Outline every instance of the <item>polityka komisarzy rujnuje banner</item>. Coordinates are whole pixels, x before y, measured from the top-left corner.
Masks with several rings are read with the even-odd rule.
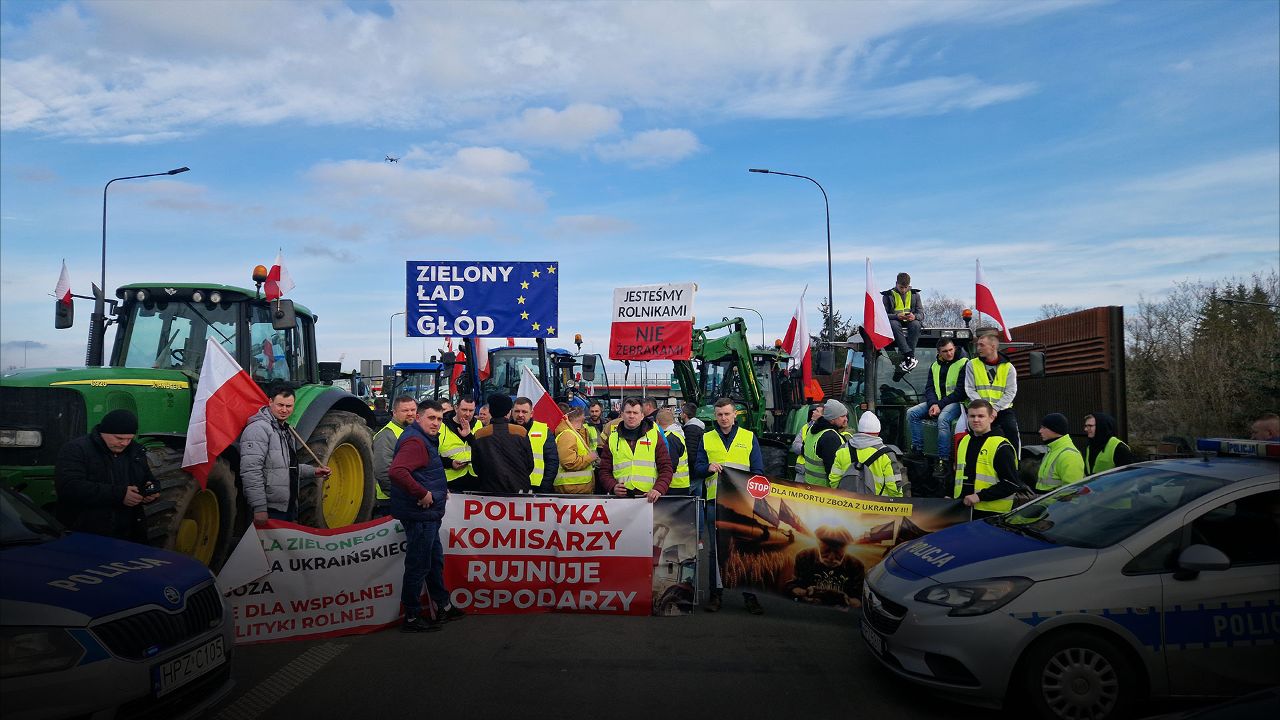
[[[940,529],[970,520],[970,511],[958,500],[930,498],[892,498],[859,494],[749,473],[727,468],[720,474],[716,513],[717,538],[724,562],[723,582],[726,587],[748,587],[811,604],[843,608],[859,606],[865,572],[880,561],[891,548]]]
[[[445,579],[454,606],[474,613],[585,612],[644,615],[652,612],[653,530],[653,505],[640,499],[464,495],[451,499],[440,535],[446,552]]]

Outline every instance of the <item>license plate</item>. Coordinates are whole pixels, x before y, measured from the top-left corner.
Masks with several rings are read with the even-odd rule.
[[[223,664],[226,659],[223,636],[219,636],[207,643],[178,657],[153,667],[152,672],[156,697],[161,697],[187,684]]]
[[[861,631],[864,639],[874,652],[878,655],[883,655],[885,651],[885,641],[865,620],[861,622]]]

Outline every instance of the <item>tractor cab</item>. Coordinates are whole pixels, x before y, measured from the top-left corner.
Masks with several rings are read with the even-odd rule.
[[[387,368],[383,388],[390,405],[397,397],[410,396],[420,403],[426,400],[446,400],[449,396],[449,381],[444,364],[439,362],[419,362],[415,363],[399,363]]]

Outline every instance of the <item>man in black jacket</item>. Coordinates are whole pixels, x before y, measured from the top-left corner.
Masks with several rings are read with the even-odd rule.
[[[59,452],[55,467],[55,483],[59,519],[71,529],[138,542],[146,542],[142,506],[159,498],[159,487],[148,465],[144,449],[133,441],[138,429],[138,417],[126,410],[119,409],[109,412],[91,432],[64,445]]]
[[[535,470],[531,446],[525,428],[511,422],[508,417],[513,407],[511,397],[497,392],[487,398],[492,419],[491,423],[475,433],[472,443],[472,463],[478,477],[479,492],[496,494],[533,492],[529,475]]]

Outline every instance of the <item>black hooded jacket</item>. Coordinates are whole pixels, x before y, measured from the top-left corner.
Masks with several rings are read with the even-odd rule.
[[[1095,433],[1093,438],[1088,439],[1087,457],[1092,460],[1097,458],[1104,450],[1110,438],[1117,437],[1117,422],[1113,416],[1102,412],[1097,412],[1092,414],[1095,424]],[[1124,442],[1120,441],[1114,453],[1114,461],[1116,467],[1127,465],[1138,461],[1138,459]],[[1093,474],[1092,461],[1086,469],[1086,474]]]
[[[111,452],[102,439],[99,428],[95,427],[90,433],[66,443],[60,450],[55,464],[55,487],[58,500],[57,514],[60,521],[70,529],[139,542],[146,540],[142,525],[142,506],[126,507],[123,502],[128,487],[132,486],[141,491],[148,481],[155,481],[142,446],[132,441],[119,456]]]

